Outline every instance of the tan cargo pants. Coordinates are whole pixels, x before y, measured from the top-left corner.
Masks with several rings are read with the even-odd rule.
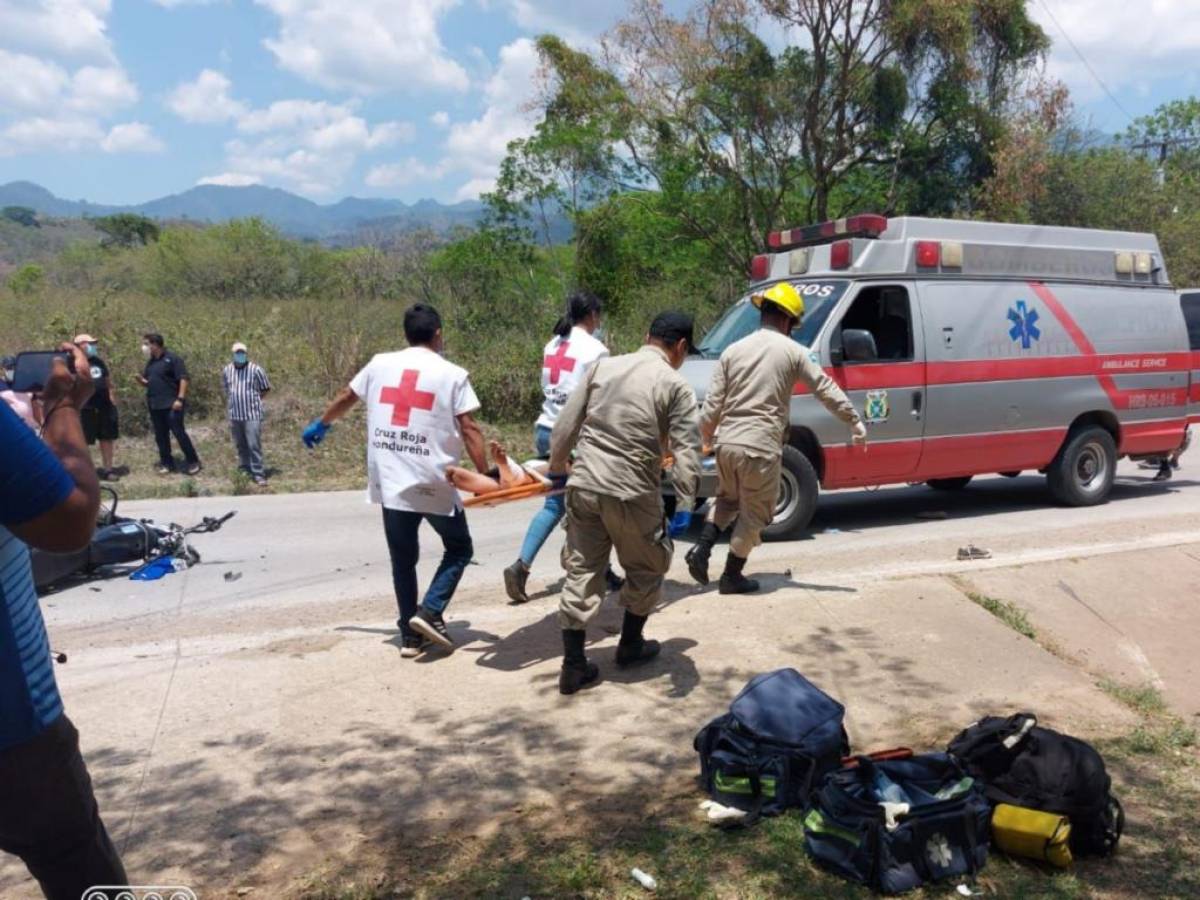
[[[565,556],[566,578],[560,600],[559,621],[563,629],[582,630],[593,617],[606,593],[605,571],[613,548],[626,578],[620,593],[620,604],[635,615],[648,616],[661,599],[663,580],[672,560],[673,544],[666,531],[661,497],[654,495],[626,501],[580,488],[568,488],[566,499],[567,539]]]
[[[746,558],[761,542],[761,533],[773,519],[779,491],[781,460],[780,454],[767,454],[760,450],[736,445],[718,446],[716,453],[719,481],[718,491],[708,518],[722,531],[735,522],[729,548],[737,557]]]

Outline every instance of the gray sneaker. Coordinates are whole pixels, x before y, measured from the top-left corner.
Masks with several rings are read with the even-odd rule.
[[[432,612],[422,606],[410,621],[409,626],[421,636],[438,645],[448,649],[454,649],[454,644],[449,636],[445,623],[441,614]]]

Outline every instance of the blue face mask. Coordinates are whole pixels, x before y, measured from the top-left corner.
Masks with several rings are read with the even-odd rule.
[[[239,366],[245,365],[248,360],[247,354],[240,351],[233,354],[233,359],[234,363]]]
[[[96,356],[97,352],[96,348],[94,344],[88,343],[90,344],[85,345],[85,353],[88,358],[93,358]]]

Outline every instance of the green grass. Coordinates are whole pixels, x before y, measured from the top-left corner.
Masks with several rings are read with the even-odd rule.
[[[1146,715],[1158,714],[1166,711],[1167,705],[1159,690],[1152,684],[1132,685],[1124,684],[1110,678],[1106,677],[1097,682],[1098,687],[1120,702],[1136,712]]]
[[[1012,602],[999,599],[974,591],[964,590],[965,595],[972,601],[997,618],[1016,632],[1030,639],[1036,639],[1036,632],[1025,611]]]

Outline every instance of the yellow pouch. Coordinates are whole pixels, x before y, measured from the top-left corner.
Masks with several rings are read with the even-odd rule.
[[[1068,818],[1060,815],[1007,804],[998,804],[995,808],[992,819],[992,838],[995,845],[1007,854],[1044,861],[1061,868],[1069,867],[1072,862],[1069,841],[1071,826]]]

